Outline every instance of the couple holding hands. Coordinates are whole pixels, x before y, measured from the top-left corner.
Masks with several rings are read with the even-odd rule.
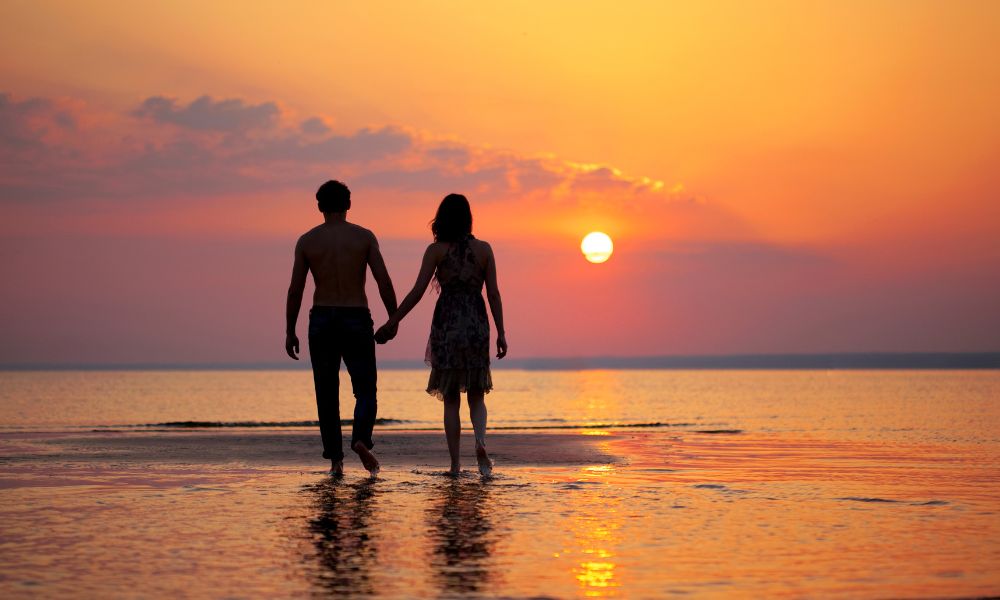
[[[297,242],[286,308],[286,353],[297,361],[300,346],[295,329],[307,275],[311,272],[316,286],[309,316],[308,338],[325,459],[331,460],[331,474],[342,475],[344,458],[339,407],[339,375],[341,359],[347,368],[356,400],[350,446],[373,477],[378,473],[379,463],[373,452],[372,433],[377,414],[375,344],[383,344],[395,337],[400,321],[415,307],[431,283],[440,292],[434,311],[425,359],[431,369],[427,391],[443,401],[445,431],[453,475],[460,473],[460,394],[466,393],[475,434],[477,462],[481,475],[491,476],[493,463],[486,449],[485,436],[487,413],[484,397],[492,388],[490,365],[490,327],[482,292],[484,285],[497,332],[497,358],[503,358],[507,352],[495,259],[490,245],[472,236],[472,215],[468,200],[461,194],[450,194],[443,199],[431,224],[434,241],[426,248],[415,285],[399,305],[374,233],[345,219],[351,204],[349,188],[339,181],[327,181],[316,193],[319,210],[324,214],[324,223],[303,234]],[[365,292],[365,276],[370,268],[390,319],[375,332]]]

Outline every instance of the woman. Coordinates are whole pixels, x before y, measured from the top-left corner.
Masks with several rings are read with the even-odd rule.
[[[444,423],[453,474],[460,473],[460,393],[466,393],[476,440],[476,455],[480,473],[489,477],[493,464],[486,450],[485,437],[487,414],[484,397],[492,388],[489,352],[490,331],[482,290],[484,283],[497,332],[497,358],[502,359],[507,352],[500,293],[498,289],[495,259],[490,245],[472,236],[472,215],[468,200],[461,194],[450,194],[443,199],[431,224],[434,239],[425,252],[415,285],[386,323],[376,335],[376,339],[393,337],[399,322],[418,304],[433,276],[440,293],[434,312],[425,358],[431,369],[427,391],[444,402]]]

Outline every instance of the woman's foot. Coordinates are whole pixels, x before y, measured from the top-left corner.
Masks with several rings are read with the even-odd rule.
[[[448,474],[452,476],[459,476],[461,472],[461,468],[460,464],[456,463],[452,463]]]
[[[479,471],[482,477],[491,477],[494,464],[493,460],[489,456],[484,445],[476,444],[476,454]]]
[[[359,441],[353,444],[352,448],[358,455],[363,465],[373,478],[377,476],[380,470],[380,465],[374,454],[365,446],[363,442]]]
[[[334,477],[342,477],[344,473],[343,460],[332,460],[331,462],[330,475]]]

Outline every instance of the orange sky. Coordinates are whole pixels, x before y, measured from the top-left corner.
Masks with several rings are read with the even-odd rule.
[[[343,178],[356,193],[351,217],[381,237],[400,296],[408,290],[437,200],[450,191],[465,192],[473,202],[477,233],[497,248],[512,345],[521,356],[768,352],[996,350],[1000,217],[1000,62],[1000,4],[993,2],[900,2],[507,3],[473,7],[460,2],[396,3],[173,2],[154,7],[122,2],[6,2],[0,13],[0,276],[19,283],[0,292],[0,324],[9,333],[0,344],[0,362],[227,362],[279,360],[281,304],[289,250],[297,234],[317,220],[310,194],[327,177]],[[426,300],[384,357],[420,358],[430,302]],[[578,255],[579,238],[597,228],[615,237],[616,255],[605,265],[589,265]],[[212,340],[192,350],[189,340],[201,332]],[[140,275],[149,265],[170,277]],[[93,341],[105,331],[115,342]]]

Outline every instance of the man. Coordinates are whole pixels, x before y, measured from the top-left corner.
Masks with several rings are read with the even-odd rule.
[[[299,343],[295,329],[307,275],[311,271],[316,285],[309,319],[308,340],[315,387],[324,458],[331,459],[331,473],[337,476],[343,475],[343,454],[339,402],[339,374],[341,358],[347,367],[356,400],[350,446],[373,477],[378,473],[379,463],[373,453],[372,432],[377,412],[375,346],[372,321],[365,292],[366,269],[370,268],[388,315],[397,310],[397,297],[373,232],[346,221],[346,214],[351,205],[349,188],[341,182],[332,180],[323,184],[316,193],[318,208],[324,215],[324,223],[303,234],[297,242],[286,308],[286,353],[298,361]],[[386,332],[391,339],[396,332]]]

